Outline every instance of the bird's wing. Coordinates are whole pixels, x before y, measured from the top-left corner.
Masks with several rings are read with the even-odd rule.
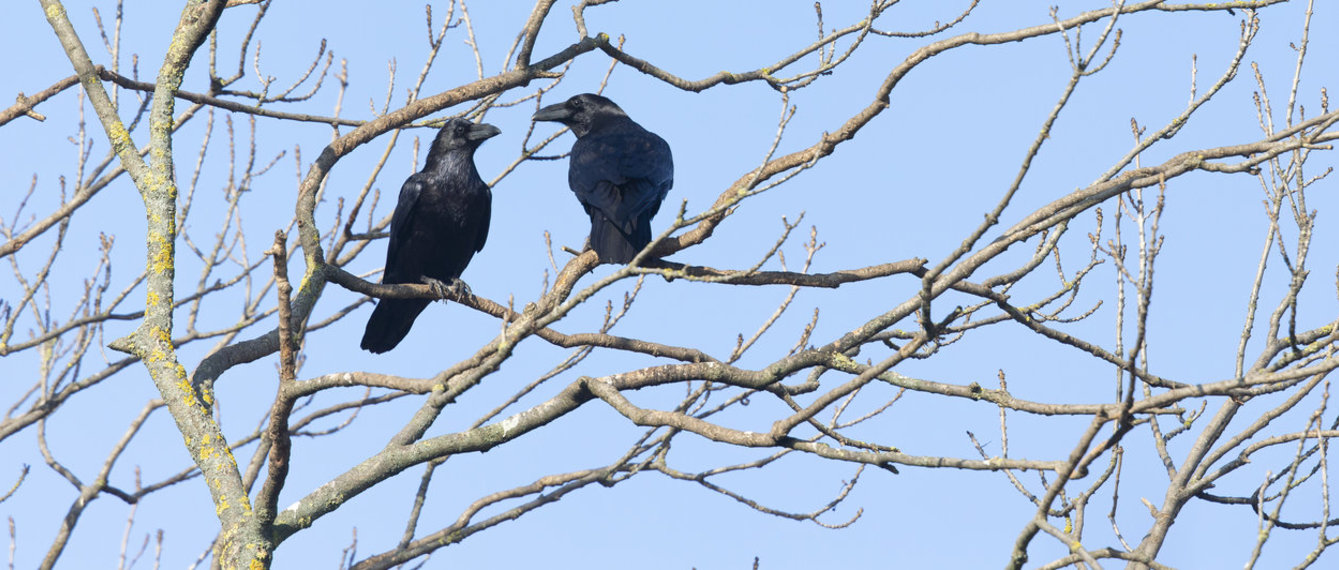
[[[673,173],[672,154],[668,144],[660,137],[648,131],[642,130],[626,137],[623,142],[624,148],[619,166],[620,172],[629,177],[649,179],[658,185],[672,185]]]
[[[654,215],[666,193],[646,179],[628,179],[619,185],[606,180],[599,181],[592,187],[577,193],[587,208],[596,208],[625,235],[631,234],[637,221],[644,214]]]
[[[668,144],[658,136],[648,131],[643,131],[629,143],[620,166],[620,171],[629,179],[636,182],[635,188],[625,188],[625,200],[629,202],[630,209],[649,218],[655,215],[673,184],[673,168],[672,155]]]
[[[407,179],[402,186],[395,211],[392,216],[388,243],[386,267],[383,282],[392,277],[403,267],[405,250],[412,243],[411,232],[417,203],[422,192],[424,182],[421,178],[421,174],[416,174]]]
[[[645,131],[632,133],[590,137],[579,139],[572,152],[569,174],[569,184],[580,200],[589,209],[595,207],[624,231],[631,231],[631,224],[643,214],[654,215],[672,185],[673,167],[668,145],[656,135]]]
[[[490,227],[491,215],[491,192],[485,187],[484,193],[487,198],[482,201],[482,205],[476,213],[480,220],[476,236],[474,251],[478,252],[482,251],[486,241]]]

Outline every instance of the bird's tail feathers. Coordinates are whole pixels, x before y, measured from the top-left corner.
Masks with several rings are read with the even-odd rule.
[[[381,299],[375,307],[368,321],[360,345],[362,349],[379,354],[391,350],[403,340],[410,330],[416,318],[432,301],[424,299]]]
[[[602,262],[625,264],[631,262],[636,255],[651,241],[650,228],[648,222],[635,225],[630,233],[625,233],[613,223],[607,220],[597,220],[592,226],[590,237],[590,245],[598,254]]]

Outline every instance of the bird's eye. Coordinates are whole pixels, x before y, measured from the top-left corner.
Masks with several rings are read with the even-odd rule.
[[[581,110],[583,106],[583,102],[579,99],[575,99],[570,102],[570,106],[575,110]]]

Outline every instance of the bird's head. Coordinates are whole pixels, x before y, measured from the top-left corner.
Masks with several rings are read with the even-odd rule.
[[[602,96],[588,93],[574,96],[563,102],[541,108],[532,118],[537,121],[549,121],[558,122],[570,128],[576,137],[582,137],[605,120],[620,117],[626,118],[627,114],[612,101]]]
[[[445,123],[440,129],[432,144],[431,153],[441,153],[461,149],[475,149],[485,140],[501,133],[500,129],[492,125],[481,123],[476,124],[462,118],[453,118]]]

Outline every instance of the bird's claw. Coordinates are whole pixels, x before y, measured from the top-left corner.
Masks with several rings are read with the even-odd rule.
[[[467,284],[458,278],[450,280],[449,283],[428,277],[422,277],[421,281],[430,287],[434,294],[443,299],[458,298],[468,296],[472,296],[472,292]]]
[[[422,277],[421,282],[429,286],[432,292],[439,298],[448,298],[448,285],[434,278],[426,277]]]
[[[463,280],[457,279],[451,284],[452,291],[456,293],[460,297],[473,296],[472,292],[468,285]]]

